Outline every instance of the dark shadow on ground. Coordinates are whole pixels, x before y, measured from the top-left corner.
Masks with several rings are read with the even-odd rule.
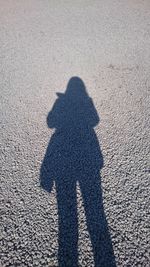
[[[86,221],[91,240],[95,264],[95,267],[111,267],[116,266],[111,240],[103,207],[101,183],[100,171],[103,166],[103,159],[98,140],[94,131],[94,127],[99,123],[99,118],[92,100],[88,95],[83,81],[77,77],[72,77],[69,82],[65,94],[57,93],[58,97],[52,109],[49,113],[47,119],[48,128],[56,128],[55,132],[50,140],[41,168],[40,182],[42,187],[47,191],[51,192],[54,181],[56,186],[59,221],[59,242],[58,261],[60,267],[78,267],[78,226],[76,185],[78,180],[83,199],[86,217]]]

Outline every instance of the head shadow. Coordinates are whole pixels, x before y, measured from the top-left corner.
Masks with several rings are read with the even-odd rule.
[[[65,93],[57,93],[58,97],[47,117],[47,124],[49,128],[55,128],[55,131],[49,142],[42,164],[40,172],[40,184],[46,191],[51,192],[54,182],[56,187],[56,194],[58,206],[58,214],[59,232],[58,241],[59,245],[58,252],[58,258],[59,266],[70,267],[78,267],[78,227],[77,204],[77,181],[81,191],[85,211],[87,228],[89,232],[91,241],[94,259],[95,267],[106,266],[116,266],[111,240],[105,215],[103,205],[101,183],[100,171],[103,166],[103,158],[97,137],[93,128],[99,123],[99,117],[95,108],[92,100],[89,96],[83,81],[78,77],[72,77],[69,81]]]

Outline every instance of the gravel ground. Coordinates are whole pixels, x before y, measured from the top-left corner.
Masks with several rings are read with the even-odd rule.
[[[0,238],[1,246],[1,267],[27,266],[64,267],[82,266],[97,267],[119,266],[124,267],[149,267],[150,260],[149,171],[149,125],[150,57],[150,0],[109,0],[101,1],[97,0],[55,1],[42,0],[10,1],[0,0],[0,57],[1,141],[1,195],[1,234]],[[78,88],[75,94],[74,88]]]

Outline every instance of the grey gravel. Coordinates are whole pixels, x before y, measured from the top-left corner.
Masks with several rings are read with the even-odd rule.
[[[149,207],[150,203],[149,194],[149,157],[150,153],[149,138],[150,55],[150,0],[124,1],[111,0],[99,1],[84,0],[68,1],[30,0],[22,1],[0,0],[0,93],[1,147],[1,192],[0,197],[1,209],[0,240],[1,252],[1,267],[14,266],[39,266],[52,267],[61,266],[58,259],[59,241],[59,222],[56,189],[55,181],[50,194],[40,186],[40,176],[41,168],[48,146],[56,132],[55,128],[48,128],[46,120],[49,113],[58,99],[57,92],[65,94],[68,82],[74,76],[80,77],[85,84],[87,92],[101,121],[95,125],[93,130],[99,143],[104,163],[100,171],[101,187],[103,199],[103,206],[116,266],[127,267],[133,266],[148,267],[150,263],[150,218]],[[77,185],[78,237],[78,266],[102,266],[100,262],[94,263],[93,250],[88,229],[83,197],[77,176]],[[106,262],[110,266],[114,266],[113,262]],[[69,261],[65,266],[72,266]]]

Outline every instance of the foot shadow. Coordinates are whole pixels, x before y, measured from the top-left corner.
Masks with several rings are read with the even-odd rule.
[[[89,232],[92,245],[95,267],[111,267],[116,266],[111,240],[104,211],[103,205],[101,183],[100,171],[103,166],[103,159],[98,140],[95,133],[94,128],[100,121],[92,100],[88,95],[83,81],[77,77],[72,77],[69,82],[65,94],[57,93],[57,98],[52,109],[49,113],[47,119],[48,128],[56,128],[55,132],[50,140],[41,168],[40,179],[41,186],[47,191],[51,192],[55,180],[58,207],[59,233],[58,241],[59,245],[58,256],[59,267],[78,267],[78,227],[77,204],[77,196],[76,187],[78,182],[80,187],[85,209],[87,227]]]

